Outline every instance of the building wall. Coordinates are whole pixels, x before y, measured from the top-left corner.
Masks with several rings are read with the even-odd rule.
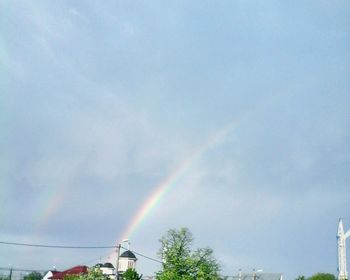
[[[137,269],[136,268],[136,260],[134,259],[124,258],[120,258],[119,260],[119,264],[118,271],[120,272],[124,272],[129,268]]]

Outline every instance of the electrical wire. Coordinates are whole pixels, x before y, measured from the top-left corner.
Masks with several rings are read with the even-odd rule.
[[[150,257],[147,256],[142,254],[135,251],[129,250],[132,252],[136,255],[138,255],[142,257],[146,258],[155,262],[157,262],[163,264],[163,262],[154,258]],[[126,250],[128,250],[128,249],[122,246],[120,247]]]
[[[56,245],[32,244],[26,243],[10,242],[0,241],[0,244],[9,245],[19,246],[34,247],[48,248],[65,249],[108,249],[117,248],[117,246],[116,245],[112,246],[74,246]]]
[[[14,271],[25,272],[45,272],[48,270],[41,270],[25,269],[20,268],[6,267],[0,267],[0,270],[10,271],[10,270]]]
[[[99,261],[103,259],[106,259],[109,255],[110,254],[102,256],[101,256],[97,258],[96,257],[92,259],[90,258],[89,260],[80,262],[80,263],[85,264],[89,264],[93,263],[97,261]]]
[[[19,246],[32,247],[46,248],[59,249],[115,249],[119,247],[119,246],[116,245],[112,246],[75,246],[57,245],[37,244],[24,243],[12,242],[0,241],[0,244],[7,245]],[[163,262],[154,258],[145,255],[141,253],[134,251],[130,251],[132,252],[136,255],[137,255],[155,262],[163,264]],[[126,250],[130,250],[129,249],[122,246],[120,246],[120,248],[122,248]]]

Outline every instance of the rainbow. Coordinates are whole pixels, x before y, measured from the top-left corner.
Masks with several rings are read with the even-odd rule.
[[[232,125],[228,125],[211,136],[203,143],[193,151],[183,160],[176,167],[159,185],[155,187],[153,191],[150,195],[136,212],[118,240],[117,244],[121,243],[123,239],[129,239],[132,235],[147,217],[151,212],[158,204],[159,202],[170,189],[176,185],[176,184],[183,176],[188,169],[194,162],[197,159],[206,151],[211,148],[220,143],[225,139],[227,135],[232,129]]]
[[[215,133],[211,135],[200,145],[193,150],[185,159],[181,161],[161,183],[155,187],[153,191],[144,202],[137,210],[124,230],[117,241],[117,244],[121,243],[123,239],[129,239],[137,229],[157,205],[164,196],[183,176],[190,167],[204,152],[220,143],[225,139],[227,135],[232,129],[232,125],[231,124],[224,127]],[[62,203],[67,193],[67,182],[61,182],[63,183],[59,193],[56,188],[48,190],[49,199],[44,211],[40,211],[40,215],[36,221],[35,232],[40,232],[57,210]]]
[[[66,196],[67,191],[67,187],[61,187],[59,192],[58,193],[57,188],[52,188],[49,193],[48,196],[49,198],[46,206],[44,206],[45,211],[41,211],[41,213],[38,217],[35,228],[35,233],[41,232],[42,229],[47,225],[51,218],[63,203]]]
[[[0,99],[0,108],[1,112],[0,117],[0,121],[2,129],[2,134],[3,136],[0,142],[1,146],[5,149],[2,149],[2,159],[4,159],[0,161],[0,167],[3,172],[2,174],[6,174],[13,162],[9,162],[13,158],[8,154],[7,143],[9,137],[6,137],[8,132],[8,127],[7,123],[10,123],[7,117],[9,116],[8,111],[8,106],[4,105],[9,103],[7,99],[10,94],[5,82],[0,83],[0,92],[1,90]],[[10,204],[6,198],[10,197],[9,196],[9,188],[5,187],[9,184],[7,176],[1,176],[0,181],[1,186],[0,189],[0,203],[2,206],[2,211],[0,211],[0,221],[2,223],[10,213],[6,213],[9,206],[5,207]],[[0,56],[1,60],[0,67],[0,74],[2,77],[6,77],[5,72],[6,74],[5,67],[10,68],[11,65],[9,60],[9,56],[5,46],[4,40],[0,40]],[[2,78],[3,81],[6,81],[6,78]]]
[[[34,223],[34,233],[37,234],[41,232],[47,225],[51,219],[62,205],[66,198],[69,192],[69,188],[74,177],[75,171],[78,167],[80,165],[80,161],[76,161],[70,168],[69,173],[66,172],[67,178],[61,178],[52,185],[45,188],[43,195],[47,198],[45,204],[37,210],[38,212],[37,219],[33,221]],[[62,173],[65,171],[60,164],[57,168],[57,172]]]

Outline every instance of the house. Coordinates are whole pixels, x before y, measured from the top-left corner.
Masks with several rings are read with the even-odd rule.
[[[115,267],[110,263],[108,262],[104,264],[99,263],[94,266],[94,268],[96,268],[100,269],[103,275],[107,276],[111,279],[115,279]]]
[[[48,280],[54,275],[60,272],[56,270],[52,270],[48,271],[43,277],[42,280]]]
[[[237,276],[235,278],[239,280],[283,280],[283,274],[279,273],[272,273],[258,272],[255,272],[251,273],[241,273]]]
[[[129,268],[136,269],[136,265],[137,259],[135,255],[132,251],[128,250],[122,253],[119,258],[118,272],[122,274],[124,272]]]
[[[62,280],[67,275],[76,275],[87,274],[88,272],[88,267],[86,266],[76,266],[74,267],[61,272],[54,273],[53,276],[52,276],[47,279],[52,280]]]

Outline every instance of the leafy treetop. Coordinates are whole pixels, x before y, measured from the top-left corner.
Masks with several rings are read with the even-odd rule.
[[[336,276],[332,274],[328,273],[317,273],[313,275],[307,280],[337,280]]]
[[[41,273],[34,271],[25,276],[24,277],[23,279],[26,280],[41,280],[43,277]]]
[[[136,271],[136,270],[132,268],[127,269],[121,276],[121,279],[124,280],[141,280],[142,278],[142,273],[140,276]]]
[[[208,248],[200,248],[192,252],[191,246],[193,241],[193,237],[190,231],[186,228],[182,228],[178,230],[170,229],[167,234],[160,239],[161,244],[161,248],[158,254],[162,258],[163,262],[162,270],[157,273],[156,278],[158,280],[213,280],[220,279],[219,274],[219,266],[217,261],[213,255],[212,249]]]
[[[101,270],[99,269],[91,269],[87,274],[73,275],[69,275],[69,274],[64,277],[64,280],[106,280],[107,278],[107,277],[103,275]]]

